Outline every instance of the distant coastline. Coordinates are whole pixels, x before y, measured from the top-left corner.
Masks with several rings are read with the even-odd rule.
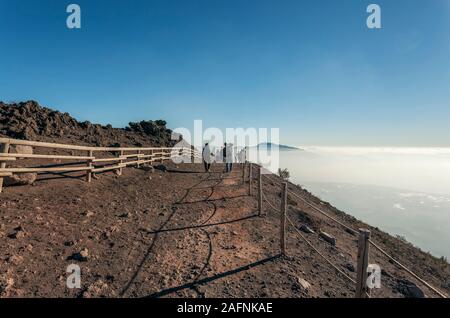
[[[270,149],[273,147],[277,147],[281,150],[303,150],[303,149],[292,146],[291,146],[280,144],[271,143],[267,142],[268,143],[261,143],[256,146],[258,149],[261,148],[266,148]]]

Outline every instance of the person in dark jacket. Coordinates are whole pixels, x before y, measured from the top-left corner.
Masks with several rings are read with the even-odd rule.
[[[233,167],[233,156],[234,158],[233,152],[233,148],[231,144],[224,143],[223,154],[223,156],[225,164],[225,172],[231,172]]]

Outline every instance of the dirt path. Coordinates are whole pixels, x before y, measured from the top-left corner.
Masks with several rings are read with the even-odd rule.
[[[213,166],[213,173],[203,173],[200,165],[171,165],[168,171],[151,173],[138,169],[125,169],[122,177],[107,172],[89,185],[78,177],[53,180],[44,177],[32,187],[9,188],[2,194],[0,220],[0,292],[3,297],[23,296],[28,297],[307,297],[353,297],[355,287],[328,265],[289,229],[287,237],[288,257],[279,257],[279,217],[265,206],[266,217],[258,216],[256,197],[248,197],[248,183],[243,183],[241,167],[236,167],[232,174],[223,174],[220,166]],[[292,200],[289,214],[297,226],[307,224],[316,229],[322,229],[337,237],[337,244],[334,248],[314,234],[307,235],[318,249],[351,277],[356,277],[351,265],[356,263],[356,238],[302,204]],[[383,246],[392,250],[394,243],[401,247],[401,257],[409,266],[419,255],[423,260],[415,265],[438,286],[445,286],[445,279],[450,277],[448,267],[443,267],[440,276],[435,275],[438,266],[423,255],[375,231],[375,237],[385,241]],[[380,259],[380,263],[386,272],[383,288],[375,296],[404,297],[396,290],[399,277],[404,277],[393,265]],[[82,288],[70,290],[66,286],[66,267],[71,264],[78,264],[82,271]],[[275,182],[265,182],[266,197],[275,205],[279,204],[279,185]],[[356,226],[365,225],[318,201],[321,206]],[[88,250],[87,259],[80,259],[77,254],[84,249]],[[308,289],[301,286],[302,279],[312,284]],[[309,196],[306,192],[299,190],[300,195]],[[309,197],[312,202],[318,199]]]

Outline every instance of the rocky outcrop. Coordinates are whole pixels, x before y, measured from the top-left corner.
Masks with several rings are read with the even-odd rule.
[[[125,128],[114,128],[110,125],[105,126],[88,122],[79,122],[67,113],[63,113],[41,106],[36,101],[28,101],[26,102],[7,104],[0,101],[0,135],[17,139],[21,139],[38,141],[61,142],[78,144],[83,143],[95,146],[171,146],[176,142],[171,140],[172,131],[166,128],[166,122],[162,120],[151,121],[142,121],[138,123],[129,123],[129,126]]]
[[[4,186],[18,186],[29,185],[33,184],[36,180],[37,178],[37,174],[35,173],[24,173],[22,174],[17,174],[10,176],[5,177],[4,180]]]

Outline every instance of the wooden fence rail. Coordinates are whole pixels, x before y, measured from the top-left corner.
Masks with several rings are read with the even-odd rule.
[[[86,181],[91,182],[93,173],[113,170],[117,170],[120,176],[124,167],[131,166],[135,166],[139,167],[143,164],[152,164],[156,162],[161,163],[167,160],[182,157],[197,158],[201,157],[200,153],[195,149],[188,147],[102,147],[81,146],[54,143],[19,140],[7,138],[0,138],[0,192],[2,192],[3,182],[3,178],[16,174],[29,173],[68,172],[86,171]],[[9,153],[11,146],[28,146],[34,148],[62,149],[69,151],[81,151],[87,155],[34,154]],[[27,167],[17,166],[19,162],[26,159],[40,159],[59,160],[78,161],[83,160],[75,163],[80,165],[74,167],[72,162],[70,166],[56,165],[33,167]],[[120,154],[113,157],[101,157],[97,154],[101,152],[113,153]],[[105,164],[102,166],[95,166],[95,164]],[[14,164],[8,168],[7,164]]]

